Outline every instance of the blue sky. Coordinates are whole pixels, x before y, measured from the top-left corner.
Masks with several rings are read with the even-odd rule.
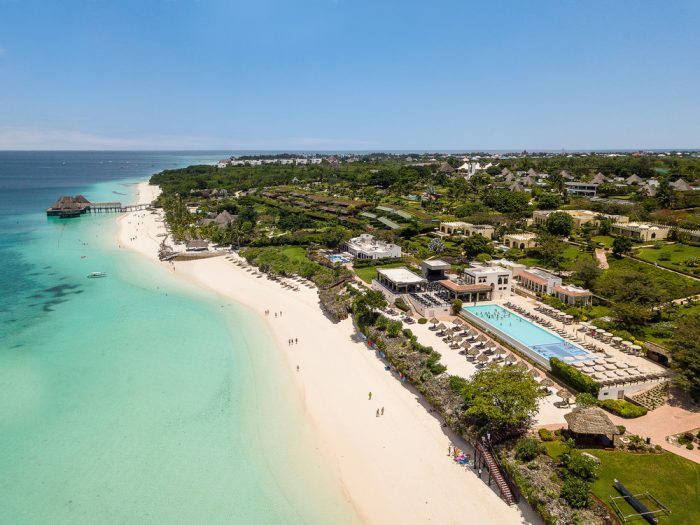
[[[700,139],[700,1],[663,0],[446,1],[282,0],[215,1],[155,0],[69,1],[0,0],[0,149],[326,149],[504,149],[699,148]]]

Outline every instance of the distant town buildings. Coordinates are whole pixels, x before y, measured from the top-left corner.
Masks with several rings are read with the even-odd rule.
[[[568,194],[573,195],[583,196],[590,197],[595,197],[598,185],[594,183],[574,182],[566,182],[565,187]]]

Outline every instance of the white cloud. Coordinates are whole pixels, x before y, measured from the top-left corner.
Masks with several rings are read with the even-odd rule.
[[[20,127],[0,126],[0,150],[149,150],[198,149],[202,150],[227,149],[348,149],[356,148],[360,149],[372,146],[369,142],[352,139],[344,139],[305,137],[253,140],[242,140],[218,137],[174,135],[152,135],[137,137],[114,137],[73,130],[51,129],[39,129],[31,127]]]

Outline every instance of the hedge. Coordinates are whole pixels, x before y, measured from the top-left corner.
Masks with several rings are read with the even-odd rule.
[[[600,391],[601,385],[574,367],[564,362],[557,358],[550,358],[551,373],[555,378],[559,379],[572,388],[579,392],[589,393],[597,397]]]
[[[607,399],[609,400],[603,400],[599,402],[599,406],[621,417],[628,419],[644,416],[649,411],[644,407],[637,405],[625,400]]]

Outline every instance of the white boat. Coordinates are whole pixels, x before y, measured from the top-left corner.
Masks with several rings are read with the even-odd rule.
[[[107,276],[108,275],[104,272],[92,272],[86,276],[89,278],[102,278]]]

